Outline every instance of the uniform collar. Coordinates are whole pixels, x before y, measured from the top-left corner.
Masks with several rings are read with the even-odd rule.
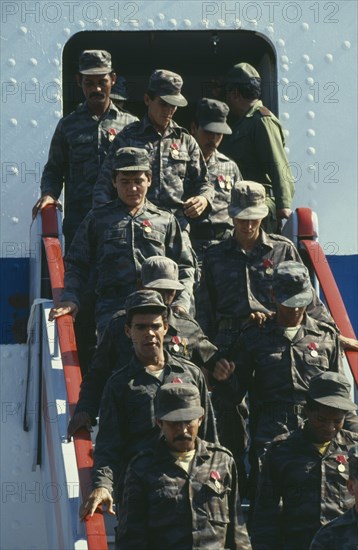
[[[250,108],[246,113],[244,116],[245,117],[249,118],[253,116],[256,111],[260,108],[263,107],[263,104],[261,100],[257,100]]]
[[[147,112],[142,119],[141,121],[141,125],[144,133],[150,130],[150,132],[156,132],[159,136],[160,134],[159,133],[154,127],[148,116]],[[165,130],[164,134],[162,135],[165,136],[170,135],[172,133],[180,135],[182,128],[175,122],[176,121],[170,120],[169,124]]]

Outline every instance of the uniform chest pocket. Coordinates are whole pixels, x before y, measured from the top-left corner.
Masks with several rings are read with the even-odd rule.
[[[159,230],[152,227],[148,228],[149,227],[143,227],[142,232],[143,239],[147,242],[157,243],[161,245],[164,245],[165,241],[165,233]]]
[[[324,355],[317,354],[312,356],[312,352],[306,351],[303,355],[304,362],[308,365],[312,367],[314,367],[321,370],[325,370],[329,368],[329,363],[328,358]]]
[[[149,515],[148,522],[151,527],[158,528],[173,523],[173,519],[177,516],[178,503],[179,497],[179,489],[177,484],[174,483],[169,479],[164,483],[157,487],[151,487],[149,494]]]
[[[225,524],[229,523],[229,511],[228,498],[231,490],[230,487],[223,486],[219,481],[216,485],[214,481],[209,480],[202,488],[202,493],[201,497],[202,501],[202,507],[210,522],[220,524]]]
[[[187,168],[188,163],[190,160],[190,156],[186,151],[182,151],[175,149],[170,149],[167,160],[167,171],[171,173],[171,174],[175,176],[179,176],[180,178],[184,178]]]
[[[118,240],[122,240],[126,241],[127,233],[127,228],[112,228],[107,230],[106,231],[104,237],[105,241]]]
[[[91,157],[95,153],[94,148],[94,137],[90,135],[81,135],[71,141],[70,146],[71,161],[74,163],[82,163]]]
[[[150,388],[146,388],[146,390],[130,391],[127,398],[127,420],[128,430],[130,434],[134,434],[147,433],[155,427],[154,398],[157,387],[153,387],[151,391]]]

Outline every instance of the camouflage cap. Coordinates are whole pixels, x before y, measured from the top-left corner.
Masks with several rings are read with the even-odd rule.
[[[292,308],[308,306],[312,301],[313,295],[309,272],[306,266],[296,261],[283,261],[285,262],[280,262],[274,270],[273,277],[273,288],[276,301],[284,306]]]
[[[127,298],[125,302],[125,308],[127,315],[134,310],[140,310],[150,308],[156,308],[161,311],[163,311],[167,309],[164,303],[161,295],[157,292],[153,290],[140,290],[130,294]]]
[[[124,147],[117,150],[114,156],[113,161],[113,171],[145,171],[150,170],[150,162],[147,150],[143,148],[128,147]]]
[[[164,256],[153,256],[146,259],[142,264],[141,275],[142,285],[146,288],[174,290],[180,290],[184,289],[184,285],[179,282],[179,274],[178,265],[172,260]]]
[[[266,194],[264,186],[258,183],[250,181],[241,181],[235,183],[231,191],[231,201],[228,208],[228,212],[231,218],[235,218],[247,220],[254,220],[266,218],[269,210],[265,202],[266,198]]]
[[[80,56],[79,61],[79,72],[86,75],[107,74],[112,72],[111,58],[111,54],[104,50],[84,50]]]
[[[151,75],[149,80],[148,89],[151,92],[156,96],[160,97],[169,104],[180,107],[184,107],[188,104],[184,96],[180,93],[183,83],[181,76],[168,70],[155,70]]]
[[[200,393],[196,385],[185,383],[168,383],[161,386],[158,390],[156,396],[156,417],[160,420],[164,420],[177,422],[194,420],[200,418],[205,412],[201,404]]]
[[[117,76],[116,82],[115,83],[112,87],[110,95],[110,99],[127,100],[126,79],[122,76]]]
[[[357,410],[358,406],[351,400],[350,395],[351,387],[345,376],[339,373],[329,371],[318,374],[311,378],[309,385],[308,392],[309,397],[314,401],[323,405],[345,411]]]
[[[232,134],[232,131],[226,122],[227,116],[229,112],[229,107],[223,102],[214,99],[202,98],[198,103],[196,115],[200,127],[207,131],[222,134]]]
[[[225,80],[225,84],[250,84],[254,78],[255,79],[261,80],[260,75],[254,67],[247,63],[243,62],[235,65],[232,67],[226,76]]]
[[[349,451],[348,454],[349,474],[349,478],[352,479],[357,479],[358,481],[358,445],[354,445]]]

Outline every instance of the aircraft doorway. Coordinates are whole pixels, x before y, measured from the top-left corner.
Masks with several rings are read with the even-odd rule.
[[[252,31],[228,31],[87,31],[76,34],[66,43],[63,54],[63,107],[65,115],[72,111],[83,99],[81,91],[76,84],[74,76],[78,69],[78,58],[83,49],[105,49],[111,53],[113,66],[117,74],[125,76],[127,84],[128,101],[123,105],[126,109],[140,118],[144,113],[143,97],[151,72],[158,68],[171,70],[180,74],[184,80],[183,93],[190,103],[186,109],[178,109],[174,121],[185,127],[189,126],[196,101],[202,97],[214,97],[224,100],[218,85],[231,66],[237,63],[245,61],[256,67],[262,77],[262,98],[265,105],[278,115],[276,54],[271,44],[264,36]]]

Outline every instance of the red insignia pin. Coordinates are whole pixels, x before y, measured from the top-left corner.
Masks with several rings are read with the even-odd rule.
[[[210,478],[218,481],[221,480],[221,477],[219,472],[215,470],[214,470],[210,472]]]
[[[113,128],[109,128],[108,131],[109,134],[115,136],[117,134],[117,130]]]
[[[315,342],[310,342],[308,346],[307,346],[309,350],[315,350],[315,351],[317,350],[317,346]]]
[[[270,270],[273,266],[273,262],[269,259],[265,259],[263,262],[263,267],[267,269],[268,268],[270,268]]]
[[[182,378],[176,377],[172,380],[172,383],[183,383],[181,379]]]
[[[151,227],[152,225],[153,224],[149,221],[151,220],[143,220],[142,225],[145,227]]]
[[[218,181],[223,181],[224,183],[225,179],[224,175],[218,175]]]
[[[179,150],[179,145],[175,142],[173,142],[170,146],[171,149],[175,150]]]
[[[176,344],[180,344],[181,342],[181,338],[178,336],[173,336],[172,338],[172,342]]]

